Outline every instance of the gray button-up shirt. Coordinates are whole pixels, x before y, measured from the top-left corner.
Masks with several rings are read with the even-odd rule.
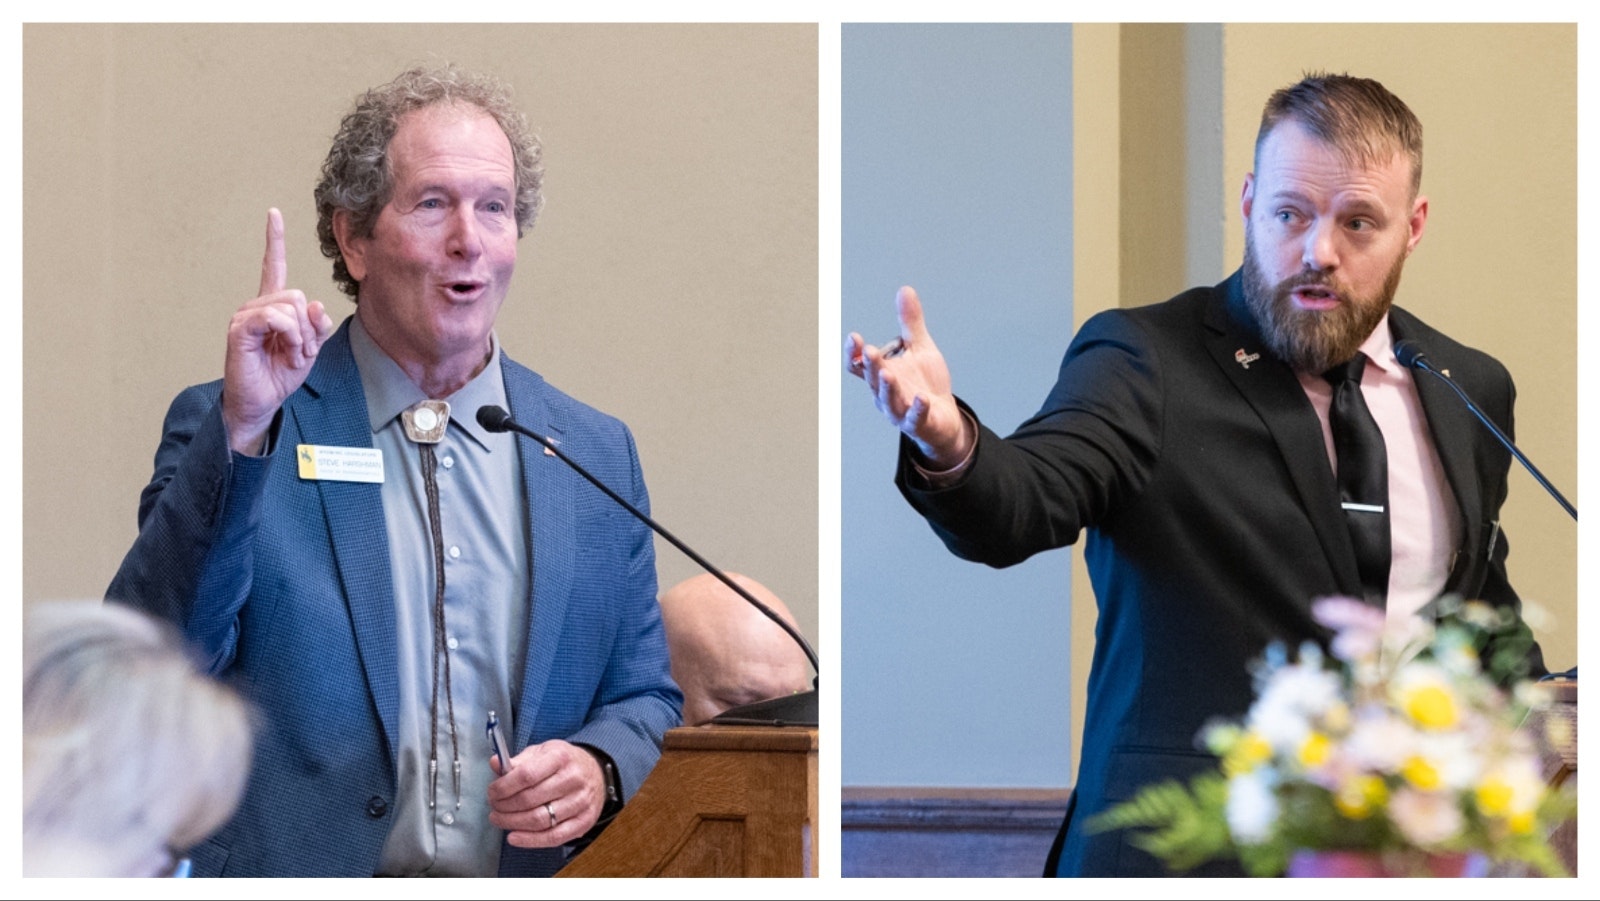
[[[500,348],[494,336],[490,366],[449,398],[450,418],[445,438],[434,447],[444,552],[446,627],[455,736],[462,767],[459,810],[452,778],[451,714],[441,670],[437,723],[430,723],[433,677],[433,609],[436,587],[433,549],[420,447],[407,438],[399,413],[427,397],[372,340],[357,316],[350,329],[351,346],[364,389],[374,441],[384,460],[382,495],[394,590],[399,681],[399,746],[395,818],[378,867],[379,875],[493,876],[496,872],[503,832],[489,825],[486,787],[493,777],[484,727],[488,711],[495,710],[507,735],[514,735],[527,628],[529,525],[515,434],[488,434],[476,421],[476,410],[485,403],[508,406],[500,362]],[[429,774],[431,734],[436,725],[439,765],[436,795]]]

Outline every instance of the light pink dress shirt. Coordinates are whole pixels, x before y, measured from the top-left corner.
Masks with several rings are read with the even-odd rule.
[[[1411,373],[1395,359],[1387,314],[1360,349],[1369,358],[1361,385],[1365,401],[1384,436],[1387,453],[1392,557],[1386,614],[1391,621],[1414,613],[1443,590],[1461,534],[1461,519],[1439,457],[1433,443]],[[1321,422],[1329,463],[1336,470],[1336,457],[1329,419],[1332,388],[1319,374],[1296,373]]]

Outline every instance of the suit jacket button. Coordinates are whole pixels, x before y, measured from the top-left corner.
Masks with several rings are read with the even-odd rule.
[[[387,802],[382,798],[378,796],[374,796],[369,799],[366,809],[368,815],[374,818],[381,818],[387,813]]]

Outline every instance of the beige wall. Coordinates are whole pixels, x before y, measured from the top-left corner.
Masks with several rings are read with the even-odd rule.
[[[787,601],[814,642],[817,631],[817,40],[814,26],[499,26],[479,25],[31,26],[23,29],[24,147],[24,596],[31,600],[100,595],[135,535],[135,513],[168,400],[185,385],[220,377],[227,318],[257,287],[265,209],[279,205],[286,220],[290,281],[343,316],[352,308],[336,291],[316,245],[311,190],[329,139],[354,95],[415,63],[450,60],[507,78],[545,145],[547,204],[538,225],[520,244],[519,271],[498,327],[506,351],[563,389],[629,423],[635,430],[656,517],[713,561],[762,581]],[[674,550],[657,542],[662,587],[698,571]]]
[[[1193,221],[1221,223],[1226,240],[1209,281],[1220,280],[1243,259],[1243,229],[1237,202],[1266,96],[1311,70],[1345,71],[1378,79],[1409,103],[1426,130],[1423,193],[1430,198],[1430,216],[1423,241],[1409,263],[1396,301],[1454,337],[1499,357],[1518,380],[1517,443],[1572,502],[1577,500],[1576,27],[1569,25],[1266,25],[1222,24],[1220,57],[1199,61],[1220,86],[1221,134],[1210,119],[1193,115],[1198,103],[1191,92],[1183,116],[1173,117],[1174,99],[1185,96],[1184,65],[1172,55],[1208,46],[1206,25],[1079,26],[1075,29],[1076,319],[1080,322],[1102,308],[1152,303],[1187,287],[1182,255],[1172,245],[1176,217],[1198,204]],[[1563,669],[1576,664],[1576,526],[1520,467],[1510,475],[1510,497],[1502,518],[1512,544],[1509,575],[1523,597],[1547,613],[1535,626],[1549,665]],[[1083,695],[1093,644],[1092,593],[1079,565],[1073,587],[1074,736],[1081,736]],[[1164,205],[1150,196],[1152,184],[1170,185],[1177,172],[1183,195]],[[1222,193],[1195,187],[1216,184],[1220,165]],[[1191,247],[1203,236],[1182,236]]]

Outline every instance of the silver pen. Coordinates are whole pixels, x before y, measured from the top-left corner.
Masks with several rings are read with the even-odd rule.
[[[510,757],[495,711],[490,710],[486,725],[486,734],[494,755],[498,761],[502,775],[509,771]]]

